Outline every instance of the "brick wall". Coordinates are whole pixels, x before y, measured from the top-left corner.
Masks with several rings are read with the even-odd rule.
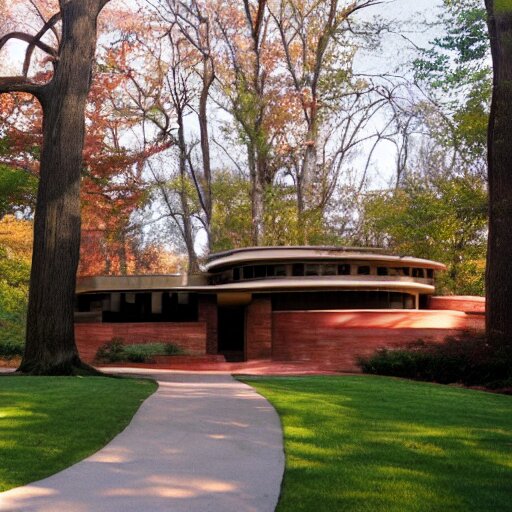
[[[206,354],[217,354],[218,350],[218,323],[217,300],[216,295],[199,295],[199,302],[198,306],[199,310],[199,322],[206,322]]]
[[[433,310],[447,310],[460,311],[470,313],[485,313],[485,297],[467,296],[442,296],[438,297],[429,297],[428,309]]]
[[[92,362],[99,347],[117,337],[123,338],[126,343],[161,342],[171,342],[179,346],[191,354],[198,355],[206,355],[206,325],[203,321],[186,323],[97,323],[75,324],[75,338],[81,358],[86,362]]]
[[[270,359],[272,352],[272,309],[270,297],[262,297],[256,296],[247,307],[246,312],[246,333],[245,354],[246,360],[261,359]]]
[[[314,311],[274,312],[272,322],[272,336],[273,340],[272,359],[282,361],[301,361],[322,362],[329,368],[344,371],[358,371],[356,361],[358,355],[369,355],[379,348],[399,346],[418,339],[441,342],[447,335],[455,335],[467,329],[484,330],[484,317],[452,311],[400,311],[382,310],[380,311]]]

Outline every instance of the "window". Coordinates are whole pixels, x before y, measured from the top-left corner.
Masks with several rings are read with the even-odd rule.
[[[370,266],[359,266],[358,269],[358,274],[361,275],[370,275]]]
[[[266,277],[267,273],[266,271],[267,269],[266,265],[256,265],[254,268],[254,277],[257,278],[262,278]]]
[[[285,265],[277,265],[273,267],[273,275],[277,277],[285,277],[287,274]]]
[[[250,279],[254,278],[254,267],[250,266],[245,266],[247,267],[243,267],[243,278],[246,279]]]
[[[403,274],[401,275],[408,276],[410,275],[410,268],[408,267],[403,267],[402,270]]]
[[[322,275],[330,276],[334,276],[337,275],[337,266],[332,264],[327,264],[322,266],[323,267],[322,271]]]
[[[295,276],[304,276],[304,264],[299,264],[293,264],[292,269],[292,275]]]
[[[387,276],[389,273],[389,269],[386,267],[377,267],[377,275],[380,276]]]
[[[320,265],[318,264],[306,264],[305,267],[305,275],[308,276],[316,276],[320,275]]]
[[[434,270],[432,269],[427,269],[427,278],[432,279],[434,278]]]
[[[233,280],[237,281],[240,280],[240,267],[239,269],[238,267],[233,269]]]
[[[423,278],[424,276],[424,272],[422,268],[413,268],[412,271],[412,277],[417,278]]]
[[[178,305],[185,305],[189,304],[189,294],[187,293],[178,292],[177,295],[177,301]]]
[[[339,265],[338,266],[338,275],[350,275],[351,269],[351,268],[350,264],[341,264]]]

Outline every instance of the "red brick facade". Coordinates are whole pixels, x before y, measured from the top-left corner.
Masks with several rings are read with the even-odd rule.
[[[215,295],[200,295],[198,304],[199,312],[199,321],[206,323],[206,354],[216,355],[218,351],[218,323],[217,300]]]
[[[245,311],[245,360],[270,359],[279,361],[319,363],[328,368],[343,371],[357,371],[356,361],[358,356],[372,354],[377,348],[398,346],[419,339],[442,341],[447,335],[455,335],[465,330],[483,330],[485,326],[485,299],[469,297],[432,297],[429,303],[429,310],[279,311],[272,312],[271,296],[255,295]],[[174,342],[192,355],[214,357],[218,351],[218,322],[216,296],[203,294],[199,299],[199,322],[165,323],[78,323],[75,327],[77,345],[83,360],[92,363],[99,347],[116,337],[120,337],[129,343],[142,343],[152,341]]]
[[[270,359],[272,354],[272,310],[271,299],[268,297],[255,297],[246,309],[246,324],[245,357],[247,360],[258,359]]]
[[[463,296],[447,296],[443,297],[429,297],[428,309],[433,310],[445,310],[460,311],[470,313],[485,313],[485,298],[481,297]]]
[[[206,344],[207,332],[206,323],[201,322],[185,323],[87,323],[75,325],[75,338],[80,355],[85,362],[92,363],[99,347],[117,337],[122,338],[126,343],[171,342],[183,348],[189,355],[206,355]]]
[[[480,330],[484,328],[484,316],[470,316],[460,312],[448,311],[383,311],[341,311],[319,312],[312,311],[276,312],[272,313],[272,359],[280,361],[296,361],[325,362],[326,366],[342,371],[359,371],[356,362],[358,356],[371,354],[378,348],[398,346],[419,339],[442,342],[446,336],[458,334],[462,331],[470,329]]]

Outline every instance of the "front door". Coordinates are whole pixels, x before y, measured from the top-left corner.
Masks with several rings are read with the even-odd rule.
[[[227,361],[244,361],[245,333],[245,306],[240,306],[218,306],[218,352],[226,357]]]

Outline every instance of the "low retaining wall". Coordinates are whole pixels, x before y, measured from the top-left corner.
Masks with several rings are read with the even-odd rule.
[[[465,312],[470,313],[478,313],[485,314],[485,297],[467,296],[435,296],[429,298],[428,309],[433,310],[448,310]]]
[[[75,338],[81,358],[86,362],[92,363],[99,347],[117,337],[122,338],[126,343],[171,342],[185,350],[189,355],[206,355],[206,349],[207,331],[205,322],[198,322],[166,323],[95,323],[75,324]]]
[[[376,349],[395,347],[420,339],[437,342],[442,342],[446,336],[455,335],[467,330],[484,330],[485,323],[483,315],[470,315],[455,311],[433,311],[361,310],[359,311],[303,311],[273,312],[272,317],[272,359],[279,361],[299,361],[322,362],[328,367],[342,371],[359,371],[356,362],[358,356],[371,355]]]

